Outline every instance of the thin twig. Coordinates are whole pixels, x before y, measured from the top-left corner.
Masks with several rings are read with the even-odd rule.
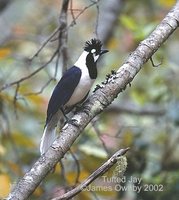
[[[74,24],[76,24],[75,17],[74,13],[73,13],[75,9],[73,9],[73,0],[71,0],[70,3],[70,8],[69,8],[73,21],[74,19]],[[78,9],[77,11],[79,11]]]
[[[101,140],[101,135],[100,131],[96,125],[96,121],[92,120],[91,122],[92,126],[94,129],[94,130],[96,133],[101,142],[104,149],[108,156],[109,157],[110,152],[109,151],[106,146],[106,145],[102,139]]]
[[[30,62],[31,61],[36,57],[38,56],[38,55],[48,43],[50,41],[52,41],[53,37],[58,33],[59,33],[62,28],[63,25],[60,23],[59,25],[52,33],[42,44],[35,54],[30,58]],[[61,12],[62,13],[67,11],[68,5],[69,0],[64,0],[63,3],[62,9]]]
[[[38,55],[48,43],[48,42],[53,41],[54,36],[61,31],[63,25],[60,23],[59,25],[52,33],[42,44],[37,51],[30,59],[31,62],[35,57],[39,56]],[[66,6],[66,4],[68,8],[68,4],[69,0],[64,0],[63,3],[63,4],[62,8],[61,13],[64,12],[65,8],[67,11]]]
[[[69,24],[68,28],[69,28],[74,25],[76,24],[76,20],[88,9],[97,3],[98,2],[92,2],[92,3],[87,6],[86,6],[75,16],[74,17],[70,24]]]
[[[71,198],[75,196],[82,191],[92,182],[100,176],[104,174],[106,172],[117,162],[119,157],[125,154],[129,149],[130,148],[125,148],[127,149],[122,149],[118,151],[113,155],[100,167],[95,171],[85,180],[75,188],[70,191],[66,193],[60,197],[53,198],[52,200],[66,200]]]
[[[80,170],[80,165],[78,160],[75,155],[72,151],[71,148],[69,151],[71,155],[75,162],[77,170],[77,173],[75,181],[75,186],[78,182],[79,184]]]
[[[54,78],[50,78],[41,88],[38,92],[31,92],[23,94],[24,96],[28,96],[37,95],[43,93],[44,89],[50,84],[50,82],[54,80]]]
[[[48,62],[47,62],[37,69],[30,74],[16,81],[12,82],[8,84],[3,85],[0,89],[0,91],[2,91],[14,85],[20,84],[22,82],[34,76],[35,75],[44,68],[51,62],[52,62],[52,61],[57,54],[58,50],[57,49],[49,60]]]
[[[16,118],[17,119],[18,119],[17,108],[17,101],[18,93],[20,86],[19,82],[18,84],[17,82],[16,87],[13,103],[14,107],[14,111]]]
[[[61,159],[59,162],[60,163],[61,171],[61,176],[63,180],[63,184],[66,185],[67,185],[67,182],[65,174],[65,168],[63,163]]]
[[[97,1],[93,2],[87,6],[82,9],[81,12],[78,13],[74,19],[73,19],[68,27],[72,26],[76,24],[76,21],[81,15],[82,14],[88,9],[94,5],[98,3],[96,2]],[[98,2],[99,2],[99,1],[98,0]]]
[[[58,51],[56,61],[54,75],[54,79],[56,79],[58,71],[59,62],[60,56],[60,48],[61,50],[60,46],[60,42],[59,42],[58,47]],[[60,39],[58,40],[60,41]]]
[[[136,105],[130,102],[122,102],[119,104],[120,103],[112,105],[108,108],[107,108],[105,112],[107,113],[110,112],[118,114],[124,114],[135,115],[144,116],[144,115],[153,117],[154,116],[162,116],[166,114],[166,109],[163,107],[159,105],[156,106],[151,104],[152,105],[146,105],[142,107]]]
[[[48,43],[50,40],[51,42],[51,40],[59,31],[61,27],[62,26],[58,26],[52,33],[42,44],[37,51],[29,60],[32,61],[35,57],[39,56],[38,55],[42,50]]]
[[[158,66],[162,65],[163,61],[163,58],[162,58],[160,63],[156,64],[154,62],[152,57],[151,55],[150,60],[151,62],[153,67],[160,67]]]
[[[60,47],[59,45],[62,55],[62,60],[63,64],[62,73],[64,73],[67,69],[67,62],[68,58],[67,53],[67,41],[68,37],[67,20],[67,16],[69,15],[67,15],[69,0],[66,0],[66,4],[63,5],[63,11],[61,13],[60,18],[59,20],[61,24],[63,24],[61,32],[59,35],[59,43]]]
[[[99,37],[98,32],[99,18],[99,5],[98,4],[99,0],[96,5],[97,13],[96,21],[95,30],[95,34],[98,39]]]
[[[16,81],[12,82],[8,84],[4,84],[0,89],[0,92],[14,85],[18,85],[17,84],[22,82],[30,78],[36,74],[49,64],[54,58],[57,55],[58,51],[57,49],[49,61],[33,72],[27,76],[24,77]],[[43,43],[36,53],[29,59],[32,60],[34,59],[34,57],[38,56],[38,55],[41,51],[46,45],[49,41],[54,41],[60,37],[53,39],[55,35],[61,31],[62,34],[64,30],[60,30],[64,28],[62,28],[62,24],[60,24],[48,38]],[[98,2],[92,2],[92,3],[85,7],[80,11],[76,17],[74,17],[74,18],[68,26],[65,31],[66,31],[72,26],[75,24],[77,19],[89,8],[96,4]],[[68,0],[64,0],[66,1]]]
[[[16,85],[30,78],[36,74],[44,68],[52,61],[59,51],[59,45],[57,49],[54,53],[48,62],[43,65],[33,72],[27,76],[24,77],[18,80],[8,84],[4,84],[0,89],[0,91],[4,90],[14,85]],[[64,24],[62,22],[49,37],[42,45],[38,50],[31,58],[30,60],[31,60],[35,57],[38,56],[38,55],[40,52],[51,39],[58,33],[59,33],[60,29],[63,33],[63,28]],[[61,12],[67,12],[68,4],[69,0],[64,0],[63,5],[63,7]],[[65,9],[67,10],[62,10]]]
[[[87,6],[86,6],[81,10],[80,11],[76,16],[74,16],[70,24],[68,25],[67,30],[76,24],[76,20],[88,9],[98,3],[96,2],[92,2],[92,3]],[[55,38],[51,40],[52,42],[58,40],[58,37]]]

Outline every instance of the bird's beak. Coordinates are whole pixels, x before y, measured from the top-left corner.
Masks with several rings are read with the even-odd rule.
[[[104,54],[108,52],[110,52],[106,49],[102,50],[101,49],[100,55]]]

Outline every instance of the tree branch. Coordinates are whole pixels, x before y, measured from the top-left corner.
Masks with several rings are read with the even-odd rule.
[[[57,69],[59,60],[60,55],[62,52],[62,60],[63,64],[62,71],[62,75],[67,69],[67,61],[68,59],[67,44],[68,33],[67,28],[67,12],[68,8],[69,0],[65,0],[63,3],[63,8],[60,14],[59,21],[59,22],[61,25],[63,29],[59,32],[58,39],[58,44],[59,50],[57,58],[56,66],[56,70]],[[57,70],[56,71],[55,77],[57,73]]]
[[[59,19],[59,25],[53,32],[42,44],[37,51],[30,59],[31,60],[32,60],[39,55],[39,54],[48,43],[49,42],[58,34],[62,33],[60,32],[66,31],[66,19],[65,19],[67,14],[68,4],[69,4],[69,0],[63,0],[62,5],[62,6]],[[64,26],[65,26],[65,30],[64,31]]]
[[[138,115],[145,116],[143,115],[150,116],[162,116],[166,114],[166,109],[161,106],[157,105],[148,105],[142,106],[142,107],[132,103],[133,102],[120,102],[120,105],[119,103],[115,103],[107,108],[105,112],[107,112],[120,113],[118,114],[124,113],[129,114]]]
[[[67,56],[66,41],[67,43],[67,32],[69,28],[76,24],[76,20],[88,9],[96,4],[98,2],[93,2],[87,6],[82,9],[75,18],[73,18],[71,22],[67,27],[67,22],[66,15],[67,13],[69,0],[63,0],[62,7],[59,20],[59,25],[53,32],[42,44],[37,51],[29,60],[30,61],[31,61],[36,57],[39,55],[39,54],[47,44],[51,41],[59,40],[59,35],[62,35],[62,42],[61,39],[58,43],[58,47],[48,62],[44,64],[29,75],[28,75],[10,83],[7,83],[1,86],[0,88],[0,92],[8,88],[21,83],[22,82],[30,78],[35,75],[49,64],[53,60],[55,56],[57,56],[56,69],[54,74],[54,78],[56,76],[57,72],[57,68],[58,62],[60,55],[60,47],[62,44],[63,59],[64,61]],[[48,82],[46,83],[50,83],[53,78],[50,78],[52,79]],[[45,84],[46,87],[49,84]],[[38,95],[41,92],[37,92]],[[58,35],[58,37],[54,37],[57,35]],[[65,65],[67,64],[65,63],[64,63]]]
[[[176,4],[163,20],[149,36],[148,38],[141,42],[135,51],[131,53],[126,61],[119,69],[116,74],[113,74],[100,88],[96,90],[94,94],[89,97],[88,101],[86,101],[80,111],[74,115],[72,119],[63,127],[59,136],[54,142],[53,144],[45,154],[41,156],[37,162],[33,165],[30,171],[26,173],[22,179],[16,184],[13,190],[9,195],[7,199],[10,200],[20,200],[27,199],[45,177],[60,159],[62,159],[64,155],[90,121],[98,114],[102,112],[117,96],[121,92],[122,92],[138,73],[142,67],[167,39],[175,30],[179,24],[179,0]]]
[[[35,57],[37,57],[42,50],[49,41],[58,33],[60,33],[58,34],[65,32],[65,34],[67,30],[66,26],[67,26],[66,18],[69,0],[63,0],[62,7],[60,14],[59,23],[60,23],[58,28],[56,29],[55,30],[49,37],[41,46],[35,54],[30,59],[31,62],[34,58]],[[57,48],[51,57],[47,62],[37,69],[30,74],[15,81],[7,84],[5,84],[0,88],[0,92],[14,85],[17,85],[26,80],[32,77],[42,70],[43,69],[50,63],[51,63],[56,56],[58,61],[60,55],[59,53],[61,49],[60,45],[63,44],[64,46],[64,42],[63,40],[61,44],[61,39]],[[46,83],[51,83],[49,82],[54,79],[51,78],[52,79],[48,82]],[[55,77],[56,75],[56,71],[58,70],[55,70]],[[47,84],[44,85],[47,86]],[[58,62],[57,63],[58,65]]]
[[[0,89],[0,92],[14,85],[17,85],[26,80],[34,76],[35,75],[44,68],[50,63],[51,63],[54,58],[57,54],[58,51],[56,50],[52,56],[49,60],[50,61],[48,61],[40,67],[34,71],[30,74],[24,77],[19,79],[19,80],[12,82],[8,84],[4,84]]]
[[[110,38],[114,30],[114,28],[120,13],[123,7],[123,3],[125,3],[121,0],[111,0],[109,1],[105,1],[101,2],[101,8],[99,14],[99,22],[97,26],[97,31],[96,31],[98,36],[102,42],[106,44]]]
[[[107,172],[118,160],[118,158],[126,153],[129,149],[130,148],[125,148],[127,149],[122,149],[118,151],[113,155],[101,166],[89,176],[89,177],[76,187],[63,195],[60,197],[53,198],[52,200],[66,200],[71,198],[75,196],[82,191],[91,183],[100,176]]]

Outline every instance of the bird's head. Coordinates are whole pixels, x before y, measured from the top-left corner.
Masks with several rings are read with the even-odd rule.
[[[92,57],[90,58],[94,60],[95,63],[99,58],[99,57],[105,53],[106,53],[109,51],[105,49],[102,49],[102,44],[100,40],[98,39],[92,38],[94,39],[89,40],[91,41],[86,41],[84,49],[87,53],[88,51],[88,57]]]
[[[86,41],[83,52],[75,64],[75,66],[79,67],[81,70],[86,71],[87,68],[91,79],[96,79],[97,75],[97,69],[96,64],[97,66],[97,60],[101,57],[99,56],[103,55],[103,54],[108,52],[108,50],[106,50],[102,49],[102,44],[100,40],[98,39],[91,39],[90,41]]]

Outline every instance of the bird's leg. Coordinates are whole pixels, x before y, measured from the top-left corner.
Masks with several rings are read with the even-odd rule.
[[[63,108],[61,108],[62,113],[66,121],[70,120],[69,119],[66,114]]]
[[[76,107],[75,108],[74,113],[78,113],[76,112],[80,111],[81,107],[82,104],[78,104],[74,106]]]
[[[70,116],[70,118],[65,114],[67,114],[73,110],[74,106],[73,107],[63,108],[61,108],[61,111],[65,119],[65,124],[68,122],[73,121],[73,119],[72,121]]]
[[[68,123],[73,124],[75,126],[79,126],[75,124],[77,124],[76,121],[78,120],[74,119],[71,119],[66,116],[66,114],[72,111],[75,106],[71,107],[65,108],[65,111],[64,108],[61,108],[61,110],[65,118],[66,119],[65,124]]]

